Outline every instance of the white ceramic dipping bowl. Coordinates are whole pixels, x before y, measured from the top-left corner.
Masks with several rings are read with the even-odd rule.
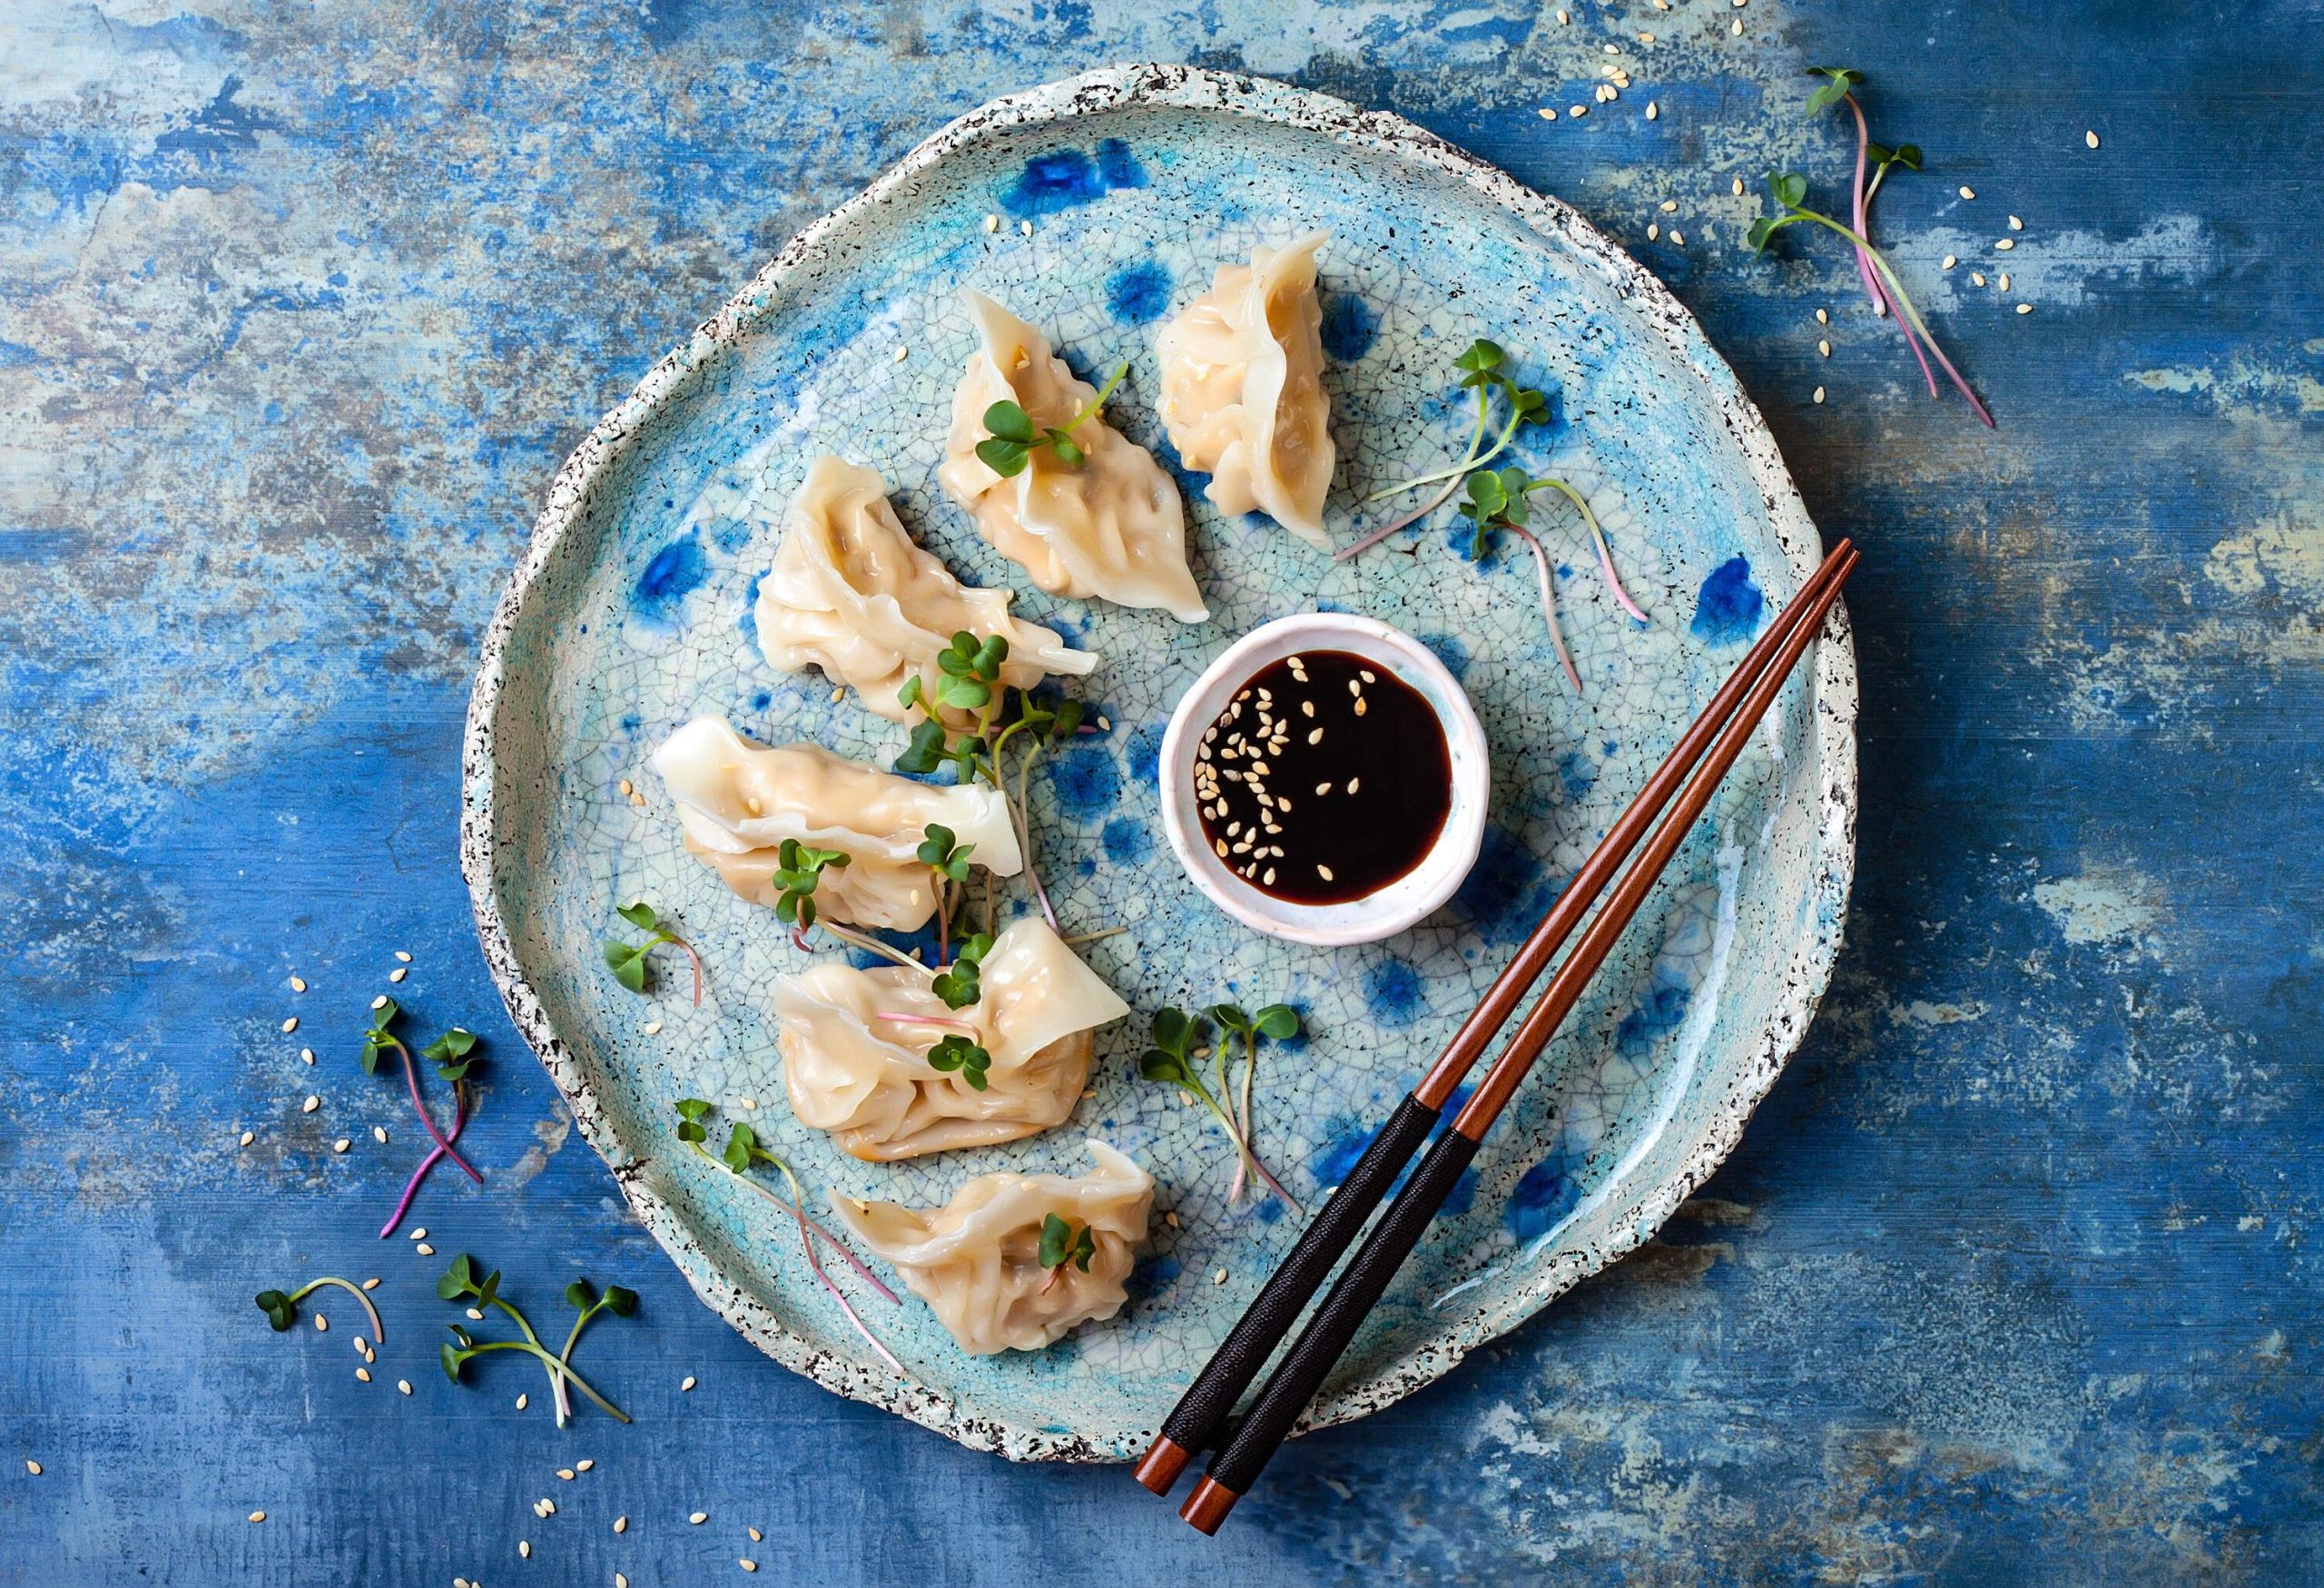
[[[1262,626],[1221,653],[1180,699],[1170,718],[1159,758],[1160,807],[1170,844],[1184,870],[1201,892],[1231,916],[1264,934],[1310,945],[1340,946],[1379,941],[1419,922],[1453,895],[1478,857],[1489,797],[1490,772],[1485,737],[1470,702],[1456,679],[1427,647],[1396,628],[1364,616],[1327,613],[1294,615]],[[1443,732],[1451,765],[1453,796],[1436,843],[1418,866],[1397,880],[1357,900],[1331,904],[1299,903],[1275,898],[1244,881],[1216,855],[1203,836],[1194,789],[1193,764],[1202,736],[1249,676],[1288,656],[1334,650],[1363,656],[1417,692],[1433,708]]]

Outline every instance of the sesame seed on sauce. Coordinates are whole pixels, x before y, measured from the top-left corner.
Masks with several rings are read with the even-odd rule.
[[[1426,699],[1380,664],[1347,652],[1323,650],[1271,664],[1248,679],[1204,736],[1224,738],[1218,759],[1238,758],[1239,765],[1224,768],[1197,758],[1191,773],[1204,838],[1236,874],[1273,896],[1301,903],[1344,902],[1366,896],[1414,870],[1435,843],[1452,804],[1451,760],[1442,723]],[[1241,705],[1248,700],[1282,715],[1253,739],[1238,725]],[[1290,734],[1285,719],[1313,723],[1306,734]],[[1297,787],[1298,814],[1277,790]]]

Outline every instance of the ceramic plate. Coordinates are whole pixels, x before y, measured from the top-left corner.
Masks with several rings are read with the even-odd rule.
[[[1258,1146],[1294,1193],[1311,1206],[1335,1181],[1637,786],[1819,555],[1817,540],[1760,419],[1682,307],[1572,212],[1401,120],[1249,77],[1148,66],[1108,70],[993,103],[945,128],[858,198],[803,233],[596,428],[564,469],[487,638],[466,741],[464,859],[487,956],[512,1011],[638,1213],[705,1301],[786,1366],[975,1445],[1021,1458],[1133,1455],[1292,1240],[1297,1219],[1276,1203],[1228,1208],[1228,1151],[1205,1113],[1137,1075],[1147,1013],[1165,1003],[1292,1001],[1311,1034],[1273,1054],[1257,1092]],[[810,740],[884,764],[905,736],[813,676],[777,675],[758,658],[750,612],[789,494],[826,449],[880,469],[911,532],[970,582],[1017,587],[1022,610],[1104,658],[1082,691],[1111,724],[1035,779],[1039,862],[1068,932],[1124,926],[1085,955],[1140,1013],[1099,1034],[1094,1092],[1066,1127],[1014,1145],[881,1166],[850,1159],[789,1114],[768,1005],[773,978],[803,963],[773,923],[689,857],[646,755],[691,715],[720,712],[761,741]],[[1851,863],[1856,686],[1844,622],[1837,619],[1314,1410],[1316,1423],[1354,1418],[1412,1390],[1649,1235],[1727,1152],[1806,1026],[1836,953]],[[1340,466],[1326,520],[1342,543],[1379,515],[1364,493],[1457,456],[1470,424],[1452,359],[1478,335],[1500,340],[1555,411],[1518,456],[1589,495],[1649,624],[1614,605],[1570,515],[1542,512],[1580,695],[1553,662],[1527,560],[1511,552],[1475,565],[1446,521],[1337,566],[1263,519],[1223,519],[1181,474],[1209,623],[1046,597],[980,540],[934,482],[952,387],[973,344],[959,294],[976,285],[1038,323],[1083,372],[1133,364],[1108,417],[1170,462],[1154,415],[1156,330],[1227,261],[1314,227],[1330,230],[1322,301]],[[1368,613],[1423,638],[1465,683],[1492,745],[1492,814],[1480,863],[1452,905],[1386,942],[1329,952],[1261,938],[1205,902],[1170,859],[1153,780],[1168,711],[1211,656],[1262,621],[1319,607]],[[919,1301],[857,1303],[913,1374],[892,1376],[812,1281],[785,1215],[677,1149],[673,1102],[692,1093],[750,1120],[799,1166],[815,1192],[938,1204],[970,1175],[1002,1167],[1082,1171],[1088,1135],[1130,1151],[1157,1180],[1157,1219],[1125,1312],[1039,1353],[964,1357]],[[681,922],[710,966],[705,1003],[623,991],[599,960],[615,902],[643,896]]]

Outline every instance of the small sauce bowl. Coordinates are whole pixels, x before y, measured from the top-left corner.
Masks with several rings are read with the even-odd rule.
[[[1170,845],[1196,888],[1237,921],[1268,936],[1315,946],[1343,946],[1379,941],[1415,924],[1452,897],[1479,854],[1490,791],[1487,744],[1472,706],[1457,681],[1433,654],[1407,634],[1375,620],[1350,614],[1297,614],[1266,624],[1231,646],[1212,663],[1181,698],[1171,716],[1159,756],[1160,806]],[[1254,674],[1292,655],[1333,650],[1349,652],[1371,661],[1416,692],[1432,708],[1444,735],[1452,778],[1452,802],[1435,843],[1413,869],[1376,891],[1344,903],[1313,904],[1278,899],[1245,881],[1211,850],[1204,837],[1194,785],[1194,764],[1203,735]]]

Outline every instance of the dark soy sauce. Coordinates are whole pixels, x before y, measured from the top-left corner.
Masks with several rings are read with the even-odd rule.
[[[1342,650],[1313,650],[1270,664],[1245,681],[1198,745],[1194,774],[1204,840],[1248,884],[1277,899],[1312,904],[1345,903],[1373,893],[1413,872],[1431,851],[1451,810],[1452,765],[1443,725],[1425,698],[1377,661]]]

